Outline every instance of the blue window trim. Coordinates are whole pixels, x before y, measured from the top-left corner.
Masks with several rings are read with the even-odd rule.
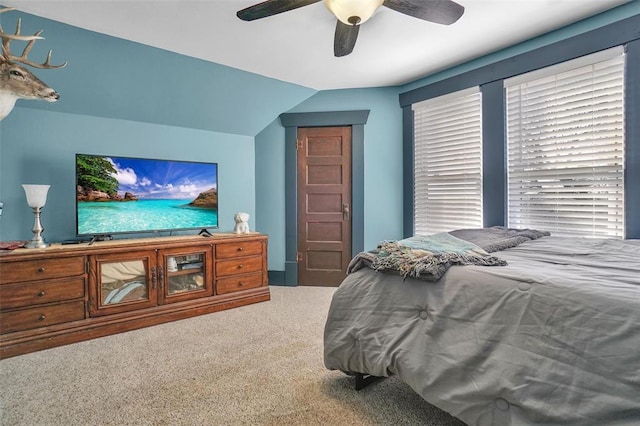
[[[587,32],[477,69],[400,94],[399,101],[403,111],[404,236],[410,236],[413,232],[413,116],[411,104],[474,86],[480,86],[483,94],[483,189],[484,193],[483,210],[485,226],[506,225],[506,138],[503,79],[566,61],[612,47],[626,45],[625,94],[625,141],[626,145],[625,160],[625,239],[640,238],[640,14]]]
[[[626,54],[625,85],[626,89],[625,98],[625,118],[626,122],[625,133],[625,169],[624,173],[625,181],[625,238],[640,238],[640,40],[636,40],[626,44]]]

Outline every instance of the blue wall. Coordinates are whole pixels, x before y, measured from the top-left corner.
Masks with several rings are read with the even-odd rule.
[[[333,111],[370,110],[367,122],[364,126],[364,166],[365,170],[364,207],[364,249],[375,248],[378,242],[385,239],[399,239],[402,235],[402,113],[398,105],[398,92],[396,88],[374,88],[327,91],[320,92],[289,111],[293,113]],[[277,119],[256,136],[256,190],[257,228],[269,235],[269,269],[283,271],[285,261],[285,187],[284,128]]]
[[[365,187],[364,191],[365,229],[364,241],[365,249],[373,249],[381,240],[401,238],[402,232],[402,111],[398,106],[398,88],[374,88],[328,91],[320,92],[288,112],[313,112],[335,110],[371,110],[364,131],[365,140],[364,147]]]
[[[43,61],[48,49],[53,49],[53,63],[68,61],[67,67],[56,70],[34,70],[35,74],[62,94],[57,103],[19,100],[14,111],[0,123],[0,200],[5,204],[0,220],[0,240],[25,240],[32,238],[33,214],[26,204],[22,183],[51,184],[47,205],[43,212],[44,237],[49,241],[66,240],[75,237],[74,192],[74,159],[77,152],[126,156],[219,162],[220,231],[231,231],[233,213],[247,210],[255,220],[256,198],[255,135],[285,111],[314,94],[315,90],[93,32],[16,11],[1,14],[4,28],[13,28],[18,17],[23,19],[22,33],[32,33],[43,28],[46,39],[38,42],[29,55],[31,59]],[[14,50],[23,47],[14,41]]]
[[[255,222],[257,230],[269,235],[268,248],[268,270],[285,271],[285,268],[285,168],[285,129],[279,124],[281,120],[277,119],[255,137],[256,170],[256,218]]]
[[[45,239],[52,242],[73,238],[75,234],[75,153],[111,154],[138,157],[218,162],[220,231],[233,230],[233,213],[244,210],[255,217],[255,158],[253,137],[122,120],[22,108],[18,107],[11,114],[11,119],[2,123],[2,146],[0,159],[2,198],[4,209],[0,225],[0,240],[30,240],[33,223],[33,212],[27,205],[21,183],[47,184],[51,185],[42,217]]]

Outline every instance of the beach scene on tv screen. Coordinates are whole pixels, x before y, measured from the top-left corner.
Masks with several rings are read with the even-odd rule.
[[[86,155],[76,155],[76,179],[77,231],[78,235],[107,235],[126,232],[147,232],[159,230],[170,230],[218,227],[218,201],[217,164],[148,159]]]

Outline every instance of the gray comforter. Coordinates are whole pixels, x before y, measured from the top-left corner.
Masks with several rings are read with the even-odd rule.
[[[363,269],[348,276],[334,294],[325,328],[324,357],[326,367],[350,373],[357,372],[380,376],[397,376],[428,401],[471,425],[516,425],[541,424],[588,425],[640,425],[640,240],[627,241],[545,237],[494,254],[508,262],[508,266],[453,266],[438,282],[429,282]]]

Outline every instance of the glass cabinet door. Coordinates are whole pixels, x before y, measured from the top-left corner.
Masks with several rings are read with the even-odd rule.
[[[211,268],[211,252],[208,246],[201,251],[182,252],[175,250],[161,252],[162,263],[161,272],[164,288],[162,292],[163,296],[163,303],[179,301],[212,295],[212,280],[208,272]]]
[[[92,260],[93,264],[91,270],[97,272],[93,278],[90,292],[92,316],[121,312],[157,305],[156,285],[157,281],[157,272],[155,264],[147,251],[142,253],[111,254],[100,256],[95,256]]]

